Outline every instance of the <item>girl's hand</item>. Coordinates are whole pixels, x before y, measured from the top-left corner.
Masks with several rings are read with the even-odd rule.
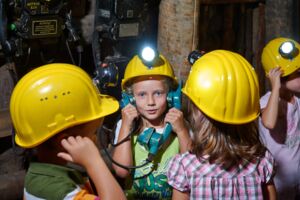
[[[272,69],[271,69],[268,74],[269,79],[271,83],[272,89],[276,89],[276,90],[278,89],[279,90],[281,86],[280,78],[283,73],[283,72],[280,67],[276,67]]]
[[[67,161],[76,163],[86,168],[89,166],[93,165],[93,162],[100,157],[100,155],[98,149],[94,143],[90,139],[86,137],[77,136],[75,137],[71,136],[66,139],[61,140],[61,144],[63,147],[67,152],[61,152],[57,154],[57,156]]]
[[[175,108],[170,108],[168,112],[165,117],[165,122],[167,122],[171,123],[173,131],[178,134],[180,134],[182,132],[187,130],[186,124],[185,124],[183,115],[182,111],[179,110]]]
[[[138,118],[139,114],[135,106],[134,106],[130,104],[129,104],[123,108],[121,112],[122,116],[122,125],[126,125],[124,126],[129,127],[129,131],[132,127],[134,119]]]

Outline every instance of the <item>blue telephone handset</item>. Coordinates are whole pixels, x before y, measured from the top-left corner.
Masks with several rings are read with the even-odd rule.
[[[130,103],[133,105],[135,105],[135,101],[133,96],[125,92],[122,92],[122,98],[119,102],[121,108],[123,108]]]
[[[149,128],[147,129],[142,133],[138,136],[137,141],[149,151],[149,155],[148,159],[152,160],[153,158],[156,154],[161,146],[166,142],[170,135],[172,131],[172,126],[170,123],[166,123],[166,125],[162,133],[157,133],[154,128]],[[176,90],[170,90],[167,96],[167,100],[169,108],[174,107],[178,109],[181,109],[181,94],[182,82],[180,81],[178,86]],[[122,94],[122,99],[120,103],[121,108],[125,107],[128,103],[130,103],[134,105],[134,98],[130,95],[124,92]]]

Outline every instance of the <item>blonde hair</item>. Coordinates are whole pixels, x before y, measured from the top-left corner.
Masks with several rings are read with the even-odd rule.
[[[166,76],[158,75],[146,75],[143,77],[159,76],[163,77],[162,81],[165,86],[167,90],[167,91],[175,89],[176,85],[175,87],[174,81],[170,78]],[[131,95],[133,95],[133,87],[132,87],[136,80],[136,79],[141,77],[140,75],[139,77],[133,78],[127,82],[128,83],[124,85],[124,88],[125,92]]]
[[[255,159],[262,156],[265,152],[266,148],[262,144],[259,139],[258,127],[256,121],[251,122],[246,124],[236,125],[222,123],[214,120],[210,118],[201,112],[192,101],[188,100],[189,106],[189,119],[192,129],[194,133],[194,138],[192,142],[191,153],[195,154],[199,158],[206,156],[208,156],[208,162],[213,163],[219,164],[226,169],[238,165],[238,164],[251,162]]]

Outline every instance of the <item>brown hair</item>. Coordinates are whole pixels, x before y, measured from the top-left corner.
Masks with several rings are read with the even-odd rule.
[[[246,124],[236,125],[222,123],[214,120],[210,118],[201,112],[192,101],[189,100],[189,119],[194,135],[193,141],[192,142],[191,153],[195,154],[198,158],[205,156],[208,156],[208,162],[213,163],[219,164],[226,169],[237,165],[246,162],[251,162],[254,158],[260,157],[264,154],[266,149],[262,144],[259,139],[258,127],[256,121],[251,122]]]

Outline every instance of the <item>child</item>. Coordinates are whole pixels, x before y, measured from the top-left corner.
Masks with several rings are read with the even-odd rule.
[[[266,150],[259,140],[259,136],[255,120],[259,114],[259,94],[258,81],[254,70],[248,62],[240,55],[229,51],[221,50],[215,50],[200,57],[193,65],[182,92],[189,98],[190,121],[194,135],[191,150],[181,155],[176,155],[170,162],[167,176],[169,184],[173,186],[173,199],[264,199],[274,199],[275,193],[275,189],[272,182],[273,170],[273,158]]]
[[[118,110],[118,102],[110,97],[101,95],[89,76],[81,68],[68,64],[61,64],[55,63],[36,68],[23,77],[17,84],[11,96],[10,109],[12,119],[16,132],[15,141],[19,146],[30,149],[34,149],[36,153],[37,161],[31,162],[25,178],[24,199],[28,200],[35,199],[126,199],[121,188],[112,175],[101,157],[97,148],[94,143],[95,136],[97,128],[101,126],[104,116],[108,115]],[[67,161],[73,162],[84,167],[87,173],[94,183],[98,197],[93,192],[90,183],[82,171],[66,166]]]
[[[166,175],[166,168],[169,161],[173,155],[180,152],[184,152],[188,149],[190,141],[190,136],[181,111],[177,108],[168,106],[167,95],[178,86],[178,82],[168,61],[160,54],[159,57],[151,66],[145,64],[139,56],[134,56],[128,64],[125,70],[124,78],[122,81],[122,87],[126,92],[132,96],[133,102],[122,109],[122,119],[118,122],[116,130],[115,142],[119,143],[131,133],[130,139],[122,143],[116,147],[113,154],[113,158],[117,163],[127,166],[138,166],[132,172],[117,165],[113,165],[117,176],[125,178],[125,190],[128,199],[171,199],[172,188],[168,185]],[[136,141],[140,138],[149,130],[153,127],[156,133],[162,134],[167,122],[172,125],[173,134],[167,139],[153,158],[149,158],[149,151],[142,142]],[[136,122],[138,124],[136,129],[133,131]],[[147,160],[153,161],[147,165]],[[135,134],[131,134],[132,130]]]
[[[269,42],[263,50],[262,57],[262,63],[271,84],[272,90],[267,92],[260,100],[261,111],[260,126],[260,134],[263,142],[273,155],[277,165],[278,165],[274,181],[279,199],[289,200],[290,199],[300,199],[300,99],[295,95],[300,92],[300,75],[299,71],[300,65],[300,57],[299,53],[300,45],[295,41],[288,38],[276,38]]]

